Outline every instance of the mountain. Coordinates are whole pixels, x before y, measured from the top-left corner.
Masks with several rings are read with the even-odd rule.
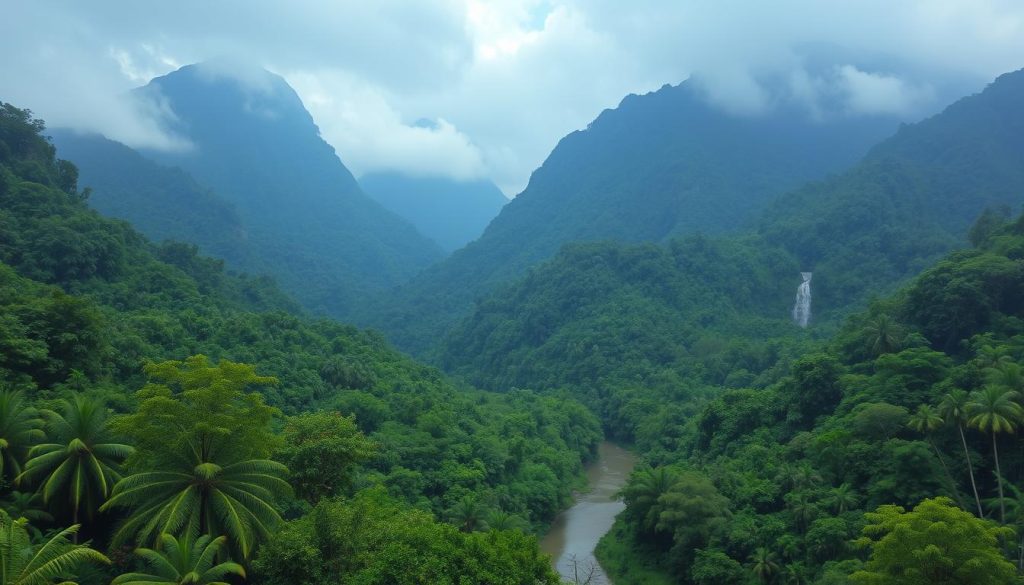
[[[567,390],[599,408],[606,422],[631,441],[643,426],[641,420],[651,396],[704,395],[719,387],[764,386],[785,373],[787,360],[809,340],[834,331],[843,318],[875,296],[893,291],[950,251],[980,238],[1024,201],[1024,70],[999,77],[980,94],[966,97],[930,119],[901,128],[895,136],[872,149],[861,164],[844,173],[788,193],[769,206],[755,228],[743,235],[691,236],[674,239],[667,245],[607,243],[566,246],[555,258],[482,299],[442,342],[439,358],[445,369],[484,386]],[[812,322],[806,331],[793,324],[790,314],[802,271],[812,272]],[[971,311],[956,309],[947,328],[969,318]]]
[[[83,134],[64,129],[52,129],[48,133],[61,158],[74,161],[79,170],[79,182],[91,189],[89,205],[106,216],[126,220],[149,238],[158,241],[169,239],[196,244],[205,253],[225,260],[233,268],[254,265],[245,227],[234,205],[200,184],[183,169],[158,164],[125,145],[96,134]]]
[[[515,583],[558,583],[547,558],[540,555],[535,538],[514,530],[505,537],[463,540],[457,527],[445,523],[468,500],[480,503],[473,512],[492,517],[484,502],[526,531],[542,530],[570,500],[601,437],[598,421],[581,403],[524,392],[488,394],[455,382],[391,348],[378,334],[328,319],[312,319],[294,314],[294,303],[269,280],[224,271],[224,262],[199,255],[194,246],[171,242],[153,244],[124,221],[100,216],[77,185],[78,172],[41,134],[44,124],[26,111],[0,101],[0,397],[4,404],[58,408],[63,400],[87,400],[87,430],[76,435],[93,442],[106,413],[130,416],[124,430],[152,424],[169,457],[147,456],[123,472],[168,471],[171,449],[199,443],[182,426],[198,424],[210,459],[242,448],[287,449],[290,444],[303,453],[288,461],[295,490],[260,491],[258,505],[274,512],[262,518],[258,541],[281,554],[277,583],[392,582],[381,571],[396,570],[390,549],[422,546],[425,527],[436,526],[427,540],[444,543],[443,551],[425,548],[410,561],[438,567],[423,578],[428,582],[493,582],[495,565]],[[350,550],[375,541],[383,552],[372,552],[365,561],[339,570],[326,544],[296,580],[291,546],[302,542],[295,532],[313,524],[307,488],[363,499],[350,513],[357,520],[340,544]],[[82,500],[88,542],[108,553],[149,543],[130,534],[128,543],[111,544],[110,527],[125,520],[119,508],[97,519],[97,509],[110,495],[101,490]],[[6,450],[6,464],[25,469],[30,445],[67,437],[59,427],[28,419],[37,437]],[[32,515],[32,528],[48,531],[73,524],[77,509],[54,499],[44,515]],[[84,572],[75,582],[110,583],[127,566]],[[188,401],[188,417],[153,413],[153,401],[166,405]],[[117,450],[124,455],[143,444],[126,431]],[[13,481],[0,481],[0,499],[12,497]],[[365,513],[374,511],[373,532],[368,534]],[[62,576],[73,577],[78,567],[61,567]],[[484,568],[467,574],[471,563]],[[455,551],[466,560],[452,561]]]
[[[376,172],[360,177],[359,182],[366,193],[384,207],[412,223],[420,232],[440,244],[443,249],[450,252],[462,247],[480,236],[490,221],[496,217],[508,200],[493,182],[486,180],[460,181],[442,177],[415,177],[396,172]]]
[[[662,241],[675,235],[699,232],[711,234],[733,231],[749,224],[768,203],[784,192],[852,165],[874,144],[894,131],[899,122],[891,116],[848,116],[836,114],[817,121],[795,105],[782,106],[762,116],[734,116],[710,104],[697,82],[691,80],[641,96],[627,96],[616,109],[605,111],[585,129],[564,137],[539,169],[534,172],[526,189],[506,206],[480,238],[384,300],[362,319],[386,331],[398,345],[419,353],[469,309],[473,300],[553,255],[564,243],[610,239],[628,242]]]
[[[1018,208],[1024,201],[1024,70],[1003,74],[980,93],[958,100],[939,114],[915,124],[902,126],[894,136],[875,146],[858,166],[843,174],[802,187],[779,198],[761,215],[757,230],[770,244],[782,246],[796,257],[802,269],[815,271],[816,298],[825,309],[841,311],[871,290],[880,294],[914,275],[952,247],[964,245],[968,229],[984,209]]]
[[[154,80],[136,92],[174,115],[168,130],[190,141],[192,149],[177,152],[143,151],[144,155],[165,165],[180,167],[235,206],[243,222],[252,251],[252,262],[239,267],[247,271],[272,273],[284,288],[315,313],[343,316],[368,296],[403,282],[442,256],[440,248],[408,223],[367,197],[334,151],[319,135],[319,131],[294,90],[282,78],[261,69],[219,62],[187,66]]]

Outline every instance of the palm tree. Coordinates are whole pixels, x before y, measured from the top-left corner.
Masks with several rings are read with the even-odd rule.
[[[999,433],[1015,431],[1019,419],[1024,412],[1015,401],[1018,396],[1017,392],[997,386],[986,386],[983,390],[972,393],[968,409],[970,416],[967,423],[983,432],[991,434],[999,497],[1000,501],[1000,521],[1005,524],[1005,508],[1002,478],[999,462],[996,437]]]
[[[868,339],[868,349],[870,354],[876,356],[897,351],[902,347],[906,335],[902,327],[886,314],[880,314],[873,318],[864,329]]]
[[[510,514],[501,510],[495,510],[487,515],[485,523],[489,530],[505,531],[506,530],[518,530],[525,531],[528,527],[523,519],[516,515]]]
[[[25,492],[13,491],[0,503],[0,507],[14,519],[24,518],[28,523],[26,527],[33,539],[41,539],[42,533],[35,524],[48,524],[54,522],[53,516],[48,512],[40,508],[40,497],[38,493],[32,492]]]
[[[957,425],[961,439],[973,493],[975,498],[979,518],[985,518],[976,484],[971,459],[964,432],[964,427],[969,415],[967,409],[971,399],[965,390],[956,389],[944,395],[938,407],[938,413],[946,422],[955,421]]]
[[[803,493],[791,493],[785,499],[790,509],[795,522],[801,533],[804,533],[809,525],[818,517],[818,507]]]
[[[116,466],[133,451],[130,446],[115,442],[108,425],[106,408],[102,403],[77,395],[72,401],[64,401],[64,414],[45,411],[48,442],[34,446],[29,452],[29,459],[16,481],[38,484],[45,505],[62,495],[70,505],[73,521],[77,524],[82,511],[89,517],[108,496],[114,483],[121,478]]]
[[[241,565],[233,562],[224,562],[214,565],[218,552],[227,540],[224,536],[214,538],[209,535],[202,535],[192,543],[187,536],[179,540],[169,534],[163,534],[160,539],[161,550],[142,548],[136,549],[135,554],[142,558],[152,569],[152,573],[130,573],[119,576],[112,581],[110,585],[155,585],[159,584],[196,585],[228,585],[224,579],[232,575],[245,578],[245,570]]]
[[[0,394],[0,479],[15,479],[22,471],[22,464],[31,446],[45,438],[42,428],[44,423],[37,410],[26,404],[23,393],[4,389]]]
[[[751,566],[751,570],[760,583],[768,583],[779,572],[780,568],[775,555],[764,547],[760,547],[750,556]]]
[[[926,404],[920,404],[916,412],[910,417],[907,426],[920,433],[925,435],[927,441],[934,451],[943,469],[958,502],[961,507],[964,507],[963,499],[944,459],[933,439],[932,433],[943,426],[944,422],[943,418],[937,414],[933,408]]]
[[[83,562],[110,564],[105,556],[85,545],[74,544],[68,540],[68,536],[75,536],[80,525],[75,525],[60,531],[40,545],[33,545],[26,527],[28,522],[24,519],[13,520],[6,512],[0,511],[0,585],[51,585],[55,579],[65,577],[78,565]],[[72,581],[64,579],[60,585],[75,585]]]
[[[831,489],[828,497],[826,501],[839,514],[843,514],[857,505],[860,499],[849,483],[844,482],[837,487]]]
[[[674,469],[666,467],[646,468],[637,472],[620,492],[627,506],[628,513],[639,520],[642,528],[649,533],[655,532],[661,512],[660,497],[668,492],[679,480],[679,475]]]
[[[488,526],[484,518],[487,513],[486,508],[475,498],[471,496],[465,496],[450,509],[448,514],[451,521],[458,526],[460,531],[465,532],[472,532],[480,530],[487,530]]]
[[[162,534],[178,534],[226,536],[241,559],[249,559],[258,542],[266,539],[282,519],[274,504],[278,498],[291,493],[291,488],[283,478],[288,472],[283,464],[267,459],[239,460],[216,448],[214,442],[204,441],[198,445],[187,440],[180,444],[179,451],[169,458],[165,469],[137,473],[120,480],[113,488],[110,499],[101,507],[102,511],[117,507],[131,508],[132,512],[114,535],[115,546],[136,538],[141,542],[157,543]]]

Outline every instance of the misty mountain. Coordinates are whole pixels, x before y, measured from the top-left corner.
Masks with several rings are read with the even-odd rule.
[[[773,203],[750,234],[713,237],[697,235],[675,238],[665,245],[606,242],[563,247],[559,254],[481,300],[445,339],[438,357],[445,369],[483,387],[565,388],[598,408],[614,427],[639,414],[627,396],[684,395],[699,386],[762,387],[777,380],[792,357],[800,355],[809,339],[834,332],[844,317],[873,297],[889,294],[954,248],[966,248],[968,229],[985,209],[1019,208],[1024,201],[1024,70],[1001,76],[982,93],[959,100],[937,116],[902,128],[896,135],[873,148],[863,162],[847,172],[792,192]],[[801,271],[812,271],[812,324],[806,333],[793,323],[790,314]],[[975,317],[967,308],[942,322],[954,331]],[[956,295],[985,299],[988,293],[962,279]],[[987,219],[992,226],[1010,220],[1009,212],[994,211]],[[976,243],[988,235],[981,221],[970,237]],[[950,341],[940,335],[929,340],[938,347]],[[927,299],[931,306],[943,306],[939,299]],[[1003,283],[992,280],[995,291]]]
[[[200,184],[183,169],[158,164],[125,145],[96,134],[84,134],[62,129],[47,131],[61,158],[74,161],[79,170],[79,182],[91,188],[89,205],[106,216],[126,220],[150,239],[157,241],[169,239],[196,244],[203,252],[226,260],[230,266],[251,266],[253,260],[244,225],[234,205]]]
[[[460,181],[443,177],[416,177],[397,172],[377,172],[363,175],[358,181],[366,193],[384,207],[410,222],[422,233],[436,242],[448,252],[454,251],[480,236],[491,220],[497,215],[508,200],[493,182],[486,180]]]
[[[676,235],[699,232],[709,234],[730,232],[749,224],[772,199],[812,179],[817,179],[855,163],[872,145],[893,132],[899,123],[891,116],[850,116],[835,114],[816,120],[796,104],[784,103],[764,116],[736,116],[709,105],[699,85],[692,80],[641,96],[630,95],[615,109],[605,111],[587,127],[562,139],[542,166],[534,172],[525,191],[508,204],[479,239],[428,271],[376,308],[365,320],[389,332],[396,343],[414,351],[423,350],[437,334],[466,312],[475,298],[553,255],[564,243],[610,239],[627,242],[662,241]]]
[[[143,151],[146,155],[163,164],[180,167],[234,205],[243,221],[254,260],[240,268],[271,274],[306,307],[315,312],[343,316],[368,295],[403,282],[442,256],[440,248],[408,223],[367,197],[331,147],[321,139],[318,129],[296,93],[282,78],[267,71],[218,62],[187,66],[152,81],[137,93],[174,114],[169,130],[191,142],[192,148],[181,152]]]

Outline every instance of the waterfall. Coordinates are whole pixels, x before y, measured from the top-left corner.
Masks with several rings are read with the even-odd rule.
[[[799,286],[797,291],[795,304],[792,311],[793,320],[801,327],[807,327],[811,316],[811,284],[812,272],[801,272],[802,282]]]

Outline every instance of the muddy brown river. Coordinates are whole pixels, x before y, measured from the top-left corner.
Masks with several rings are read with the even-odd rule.
[[[589,491],[577,496],[573,506],[559,515],[541,542],[541,549],[552,556],[556,570],[571,582],[576,579],[583,583],[586,576],[593,571],[593,578],[588,582],[593,585],[610,583],[594,556],[594,550],[598,542],[611,528],[615,517],[626,506],[614,496],[625,484],[636,462],[635,455],[609,442],[603,442],[599,447],[598,459],[587,468]]]

